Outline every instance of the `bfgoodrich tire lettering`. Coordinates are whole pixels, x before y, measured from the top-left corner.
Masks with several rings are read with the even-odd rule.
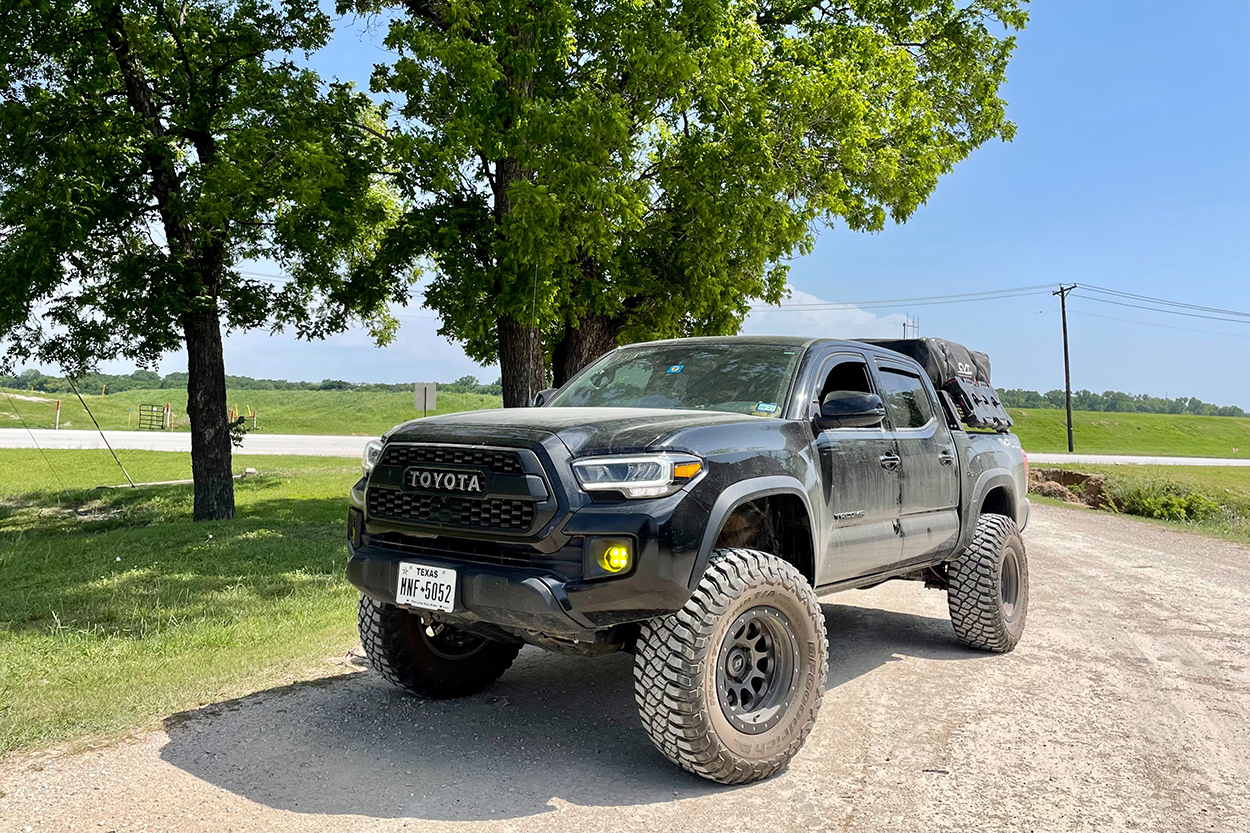
[[[693,596],[679,612],[643,623],[635,663],[635,692],[642,722],[655,746],[673,763],[703,777],[726,784],[746,783],[767,778],[785,766],[801,748],[816,719],[823,697],[827,668],[827,641],[823,617],[815,593],[795,567],[770,554],[749,550],[725,549],[715,552]],[[740,660],[752,626],[760,630],[760,650],[771,647],[789,652],[778,656],[777,672],[758,675],[762,709],[757,715],[758,727],[751,726],[751,715],[742,715],[741,700],[731,696],[727,707],[725,678],[718,670],[731,674],[740,692],[748,677]],[[771,665],[758,652],[752,656],[768,671]],[[774,694],[768,694],[771,685],[780,686]]]
[[[520,645],[486,640],[446,626],[435,625],[436,633],[431,637],[417,614],[377,601],[362,594],[358,606],[358,623],[362,646],[372,667],[388,681],[417,696],[439,699],[466,696],[484,690],[508,669],[520,650]]]
[[[948,604],[954,630],[961,641],[972,647],[995,652],[1009,652],[1017,645],[1023,633],[1028,607],[1028,568],[1024,544],[1014,521],[1005,515],[985,514],[978,519],[973,541],[963,554],[948,566]]]

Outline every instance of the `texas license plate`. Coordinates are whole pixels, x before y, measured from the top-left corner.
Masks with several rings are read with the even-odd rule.
[[[452,612],[454,608],[456,585],[456,573],[454,569],[436,567],[410,562],[400,562],[396,595],[396,604],[425,609]]]

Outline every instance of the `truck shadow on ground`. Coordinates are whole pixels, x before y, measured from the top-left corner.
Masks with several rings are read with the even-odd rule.
[[[620,654],[596,660],[550,654],[528,647],[498,684],[482,695],[455,701],[424,701],[404,696],[370,671],[281,687],[174,715],[165,721],[170,740],[160,753],[165,761],[216,786],[272,808],[297,812],[468,821],[514,818],[558,810],[562,801],[581,806],[626,806],[650,804],[732,790],[694,777],[669,764],[652,746],[639,724],[633,695],[632,656]],[[948,620],[827,603],[823,607],[830,635],[830,690],[864,675],[899,656],[938,660],[968,659],[978,655],[956,645]],[[834,721],[825,713],[814,731],[834,731]]]

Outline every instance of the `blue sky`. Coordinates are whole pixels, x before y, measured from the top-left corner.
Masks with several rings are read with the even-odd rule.
[[[794,261],[791,274],[796,301],[859,301],[940,295],[1043,284],[1081,283],[1219,308],[1250,310],[1250,5],[1244,1],[1189,4],[1095,0],[1047,0],[1035,3],[1008,74],[1009,115],[1020,127],[1014,143],[985,145],[940,183],[934,196],[906,223],[869,236],[835,228],[823,231],[812,255]],[[1099,303],[1078,293],[1069,300],[1073,387],[1192,397],[1250,408],[1250,326],[1175,316]],[[992,355],[995,385],[1045,390],[1063,386],[1058,300],[1047,293],[976,303],[818,312],[753,313],[744,330],[852,337],[900,334],[903,314],[919,315],[921,334],[956,339]],[[225,340],[228,373],[291,379],[342,378],[357,381],[450,380],[469,372],[493,380],[497,370],[478,367],[436,334],[437,322],[427,310],[407,309],[398,343],[379,351],[358,331],[312,345],[264,333],[232,334]],[[368,67],[386,57],[377,45],[382,33],[346,19],[331,46],[313,59],[323,74],[367,83]],[[175,354],[161,365],[164,371],[183,369],[186,359]]]

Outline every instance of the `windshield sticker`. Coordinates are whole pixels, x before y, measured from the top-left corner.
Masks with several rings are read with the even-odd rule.
[[[778,403],[761,402],[763,401],[757,403],[754,409],[755,413],[769,413],[767,414],[775,413],[778,409]]]
[[[684,369],[684,365],[679,364],[668,367],[667,374],[672,374],[679,373]]]

